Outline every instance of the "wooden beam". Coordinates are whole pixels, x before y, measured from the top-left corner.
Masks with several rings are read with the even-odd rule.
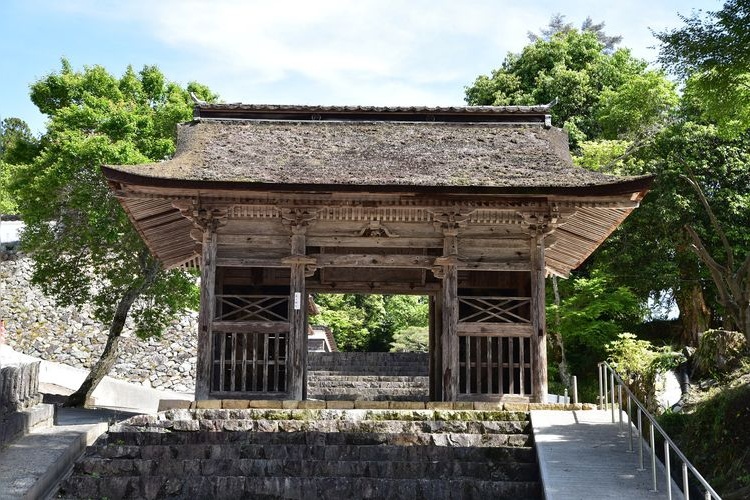
[[[457,331],[459,336],[476,336],[499,337],[528,337],[532,336],[533,328],[531,324],[506,323],[470,322],[459,322],[457,326]]]
[[[276,258],[272,259],[266,258],[251,258],[229,257],[220,257],[216,259],[217,266],[224,267],[267,267],[272,268],[289,267],[288,264],[283,263],[281,258]]]
[[[208,221],[204,230],[201,275],[200,306],[198,321],[198,354],[197,358],[195,399],[200,400],[209,399],[211,387],[211,370],[213,350],[211,345],[212,337],[212,325],[215,312],[215,286],[217,238],[215,221]]]
[[[531,338],[532,360],[532,398],[534,402],[547,403],[547,364],[546,331],[545,294],[545,259],[544,236],[541,232],[533,235],[530,241],[531,261],[531,317],[533,329]]]
[[[435,257],[423,255],[382,254],[310,254],[310,257],[316,258],[318,267],[353,267],[358,268],[375,267],[398,268],[433,268]]]
[[[212,331],[217,332],[256,333],[262,334],[269,333],[287,333],[290,329],[289,323],[285,321],[214,321],[212,325]]]

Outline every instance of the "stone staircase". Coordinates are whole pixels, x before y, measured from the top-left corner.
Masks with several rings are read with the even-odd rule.
[[[429,389],[428,368],[428,353],[410,353],[310,352],[308,356],[308,388],[307,395],[309,399],[332,400],[406,401],[427,401]]]
[[[289,498],[300,499],[381,498],[437,499],[460,498],[527,499],[542,498],[527,412],[462,410],[274,409],[182,409],[135,417],[115,426],[88,450],[58,491],[59,498]]]

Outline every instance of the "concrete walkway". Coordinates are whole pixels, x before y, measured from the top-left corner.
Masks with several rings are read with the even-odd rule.
[[[84,450],[86,446],[90,445],[102,434],[107,431],[109,423],[127,418],[133,414],[106,409],[96,410],[58,408],[56,414],[56,425],[34,430],[0,450],[0,500],[23,499],[41,499],[51,495],[58,482]]]
[[[619,423],[611,424],[611,412],[602,410],[574,411],[541,411],[531,411],[531,420],[537,448],[544,491],[547,500],[588,500],[593,498],[644,499],[667,498],[664,468],[657,458],[657,492],[653,491],[650,451],[644,442],[644,471],[637,471],[639,463],[637,435],[634,436],[634,453],[629,452],[629,434],[626,422],[621,432]],[[683,499],[682,493],[672,482],[672,499]]]

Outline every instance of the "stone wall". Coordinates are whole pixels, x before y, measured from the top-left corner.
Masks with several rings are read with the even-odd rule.
[[[31,356],[80,368],[90,368],[100,355],[107,337],[107,327],[94,319],[90,308],[84,307],[79,311],[72,307],[57,307],[53,299],[46,297],[37,287],[30,285],[31,261],[21,254],[0,254],[0,318],[6,319],[7,343],[15,350]],[[110,375],[115,378],[159,389],[193,393],[194,389],[197,342],[197,314],[191,313],[173,322],[160,339],[139,340],[128,325],[122,335],[119,358]]]
[[[21,411],[36,405],[41,401],[39,393],[39,361],[28,363],[12,363],[4,358],[0,352],[0,417],[14,412]]]

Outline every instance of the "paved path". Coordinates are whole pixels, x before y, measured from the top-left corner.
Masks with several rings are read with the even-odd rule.
[[[650,499],[667,498],[663,467],[657,459],[657,492],[652,491],[653,487],[649,447],[644,446],[644,463],[647,470],[637,471],[639,459],[637,441],[637,436],[633,436],[635,453],[628,452],[629,434],[625,423],[621,432],[619,423],[611,424],[611,412],[595,410],[583,411],[540,411],[531,411],[531,418],[538,454],[545,495],[548,500],[581,500],[613,498],[624,499]],[[680,492],[673,482],[672,489],[674,499],[683,499]]]
[[[103,409],[97,410],[57,408],[55,426],[34,430],[0,450],[0,500],[45,498],[82,452],[86,446],[92,444],[102,433],[106,432],[109,422],[119,421],[132,415],[121,411]]]

